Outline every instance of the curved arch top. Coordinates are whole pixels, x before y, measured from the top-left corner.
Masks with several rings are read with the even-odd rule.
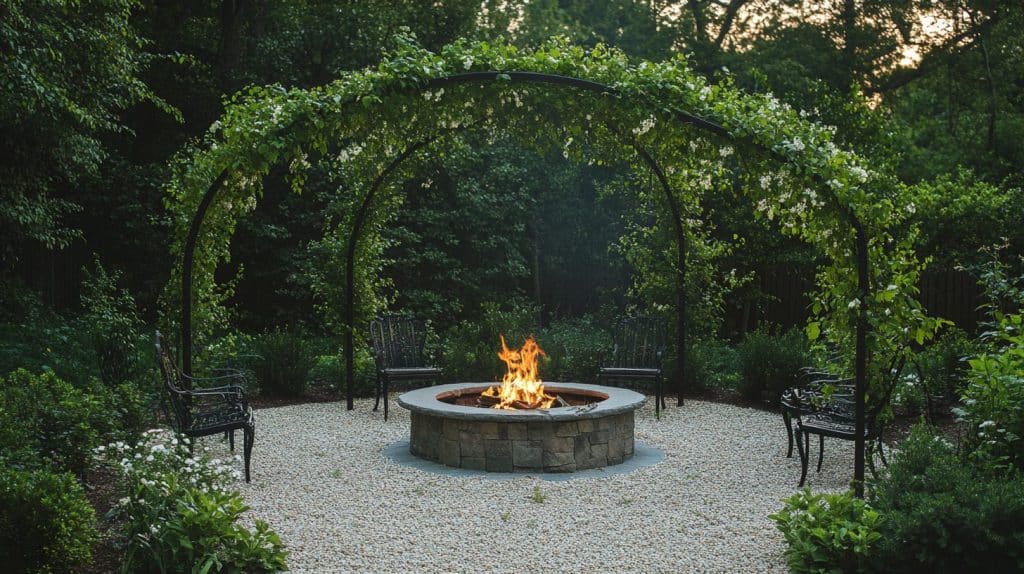
[[[854,232],[855,240],[851,250],[855,253],[858,292],[862,303],[856,324],[856,356],[855,360],[857,433],[854,479],[858,489],[862,488],[864,473],[864,398],[867,388],[867,336],[869,328],[866,310],[871,288],[868,238],[866,229],[851,207],[839,199],[834,191],[817,172],[812,171],[807,174],[842,215]],[[442,75],[425,79],[414,86],[390,87],[386,94],[415,94],[453,84],[470,84],[480,82],[506,82],[542,84],[602,94],[617,98],[622,97],[622,91],[603,83],[584,78],[527,70],[486,70]],[[354,255],[363,224],[372,206],[377,190],[400,164],[440,135],[436,133],[424,140],[411,144],[388,163],[369,184],[350,236],[345,307],[346,328],[345,345],[347,388],[347,408],[353,409],[354,349]],[[181,350],[183,371],[192,374],[192,324],[194,255],[201,232],[202,222],[229,175],[226,169],[218,173],[203,195],[197,210],[191,220],[182,254],[181,293]],[[774,148],[747,135],[737,135],[716,122],[664,103],[656,108],[659,113],[669,112],[676,122],[705,132],[725,140],[751,146],[773,160],[784,163],[793,160]],[[685,235],[678,203],[663,169],[635,139],[628,144],[633,146],[639,157],[657,176],[672,212],[678,249],[678,272],[684,273],[686,266]],[[681,280],[677,294],[678,322],[676,332],[681,358],[686,340],[684,284]],[[681,360],[676,378],[682,403],[681,373],[683,364]]]

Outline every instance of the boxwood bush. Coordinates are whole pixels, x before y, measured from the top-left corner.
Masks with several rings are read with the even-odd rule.
[[[782,392],[795,384],[798,370],[810,362],[808,341],[803,332],[797,329],[781,332],[770,327],[761,327],[747,334],[743,341],[737,346],[742,375],[739,389],[742,396],[749,400],[760,400],[765,393],[768,400],[774,404],[779,402]]]
[[[97,538],[94,509],[87,502],[82,485],[69,473],[56,473],[47,469],[23,470],[3,467],[0,460],[0,559],[7,573],[50,573],[54,574],[75,572],[91,559],[93,544]]]
[[[994,477],[985,473],[983,467],[965,463],[948,441],[921,425],[913,429],[910,437],[902,443],[889,468],[888,475],[872,488],[872,504],[886,517],[882,528],[883,538],[875,558],[875,571],[891,573],[910,572],[957,573],[966,572],[1023,572],[1024,568],[1024,481],[1019,475]]]

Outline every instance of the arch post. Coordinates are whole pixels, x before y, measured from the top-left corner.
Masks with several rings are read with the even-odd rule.
[[[868,248],[868,238],[862,225],[857,221],[854,226],[856,231],[858,286],[861,303],[859,307],[856,330],[855,387],[855,456],[854,483],[855,495],[862,499],[864,495],[865,465],[865,396],[868,390],[867,379],[867,335],[870,327],[867,318],[867,308],[869,300],[870,288]]]
[[[439,136],[435,135],[410,145],[380,172],[371,184],[364,199],[357,211],[349,237],[346,264],[344,315],[345,324],[344,355],[346,363],[346,410],[354,410],[354,355],[355,333],[355,284],[354,277],[356,252],[360,235],[374,198],[381,185],[398,166],[420,149],[436,140]]]
[[[192,376],[192,296],[194,261],[194,255],[199,233],[207,212],[213,200],[219,191],[227,177],[227,170],[223,170],[206,191],[191,221],[189,231],[184,248],[181,282],[181,288],[180,345],[182,364],[182,371],[185,375]],[[182,380],[182,385],[188,389],[192,385],[187,377]]]
[[[683,395],[684,388],[685,358],[687,348],[686,289],[687,248],[685,230],[682,223],[682,215],[677,198],[673,195],[671,186],[664,172],[659,165],[648,152],[634,141],[632,145],[642,159],[655,174],[663,189],[672,216],[677,247],[677,286],[676,295],[677,311],[676,332],[677,354],[676,368],[674,375],[677,392],[677,406],[682,406],[684,402]]]

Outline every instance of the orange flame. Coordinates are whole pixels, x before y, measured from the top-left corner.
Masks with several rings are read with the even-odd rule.
[[[507,370],[500,387],[490,387],[481,394],[485,397],[497,397],[500,401],[491,408],[516,409],[551,408],[557,398],[545,394],[543,385],[538,375],[538,356],[546,355],[533,338],[529,336],[520,349],[509,349],[503,336],[500,335],[502,350],[497,356],[507,364]]]

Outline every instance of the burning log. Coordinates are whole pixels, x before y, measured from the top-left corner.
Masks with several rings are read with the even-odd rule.
[[[497,395],[479,394],[477,400],[477,405],[481,407],[491,408],[500,403],[500,399]]]

